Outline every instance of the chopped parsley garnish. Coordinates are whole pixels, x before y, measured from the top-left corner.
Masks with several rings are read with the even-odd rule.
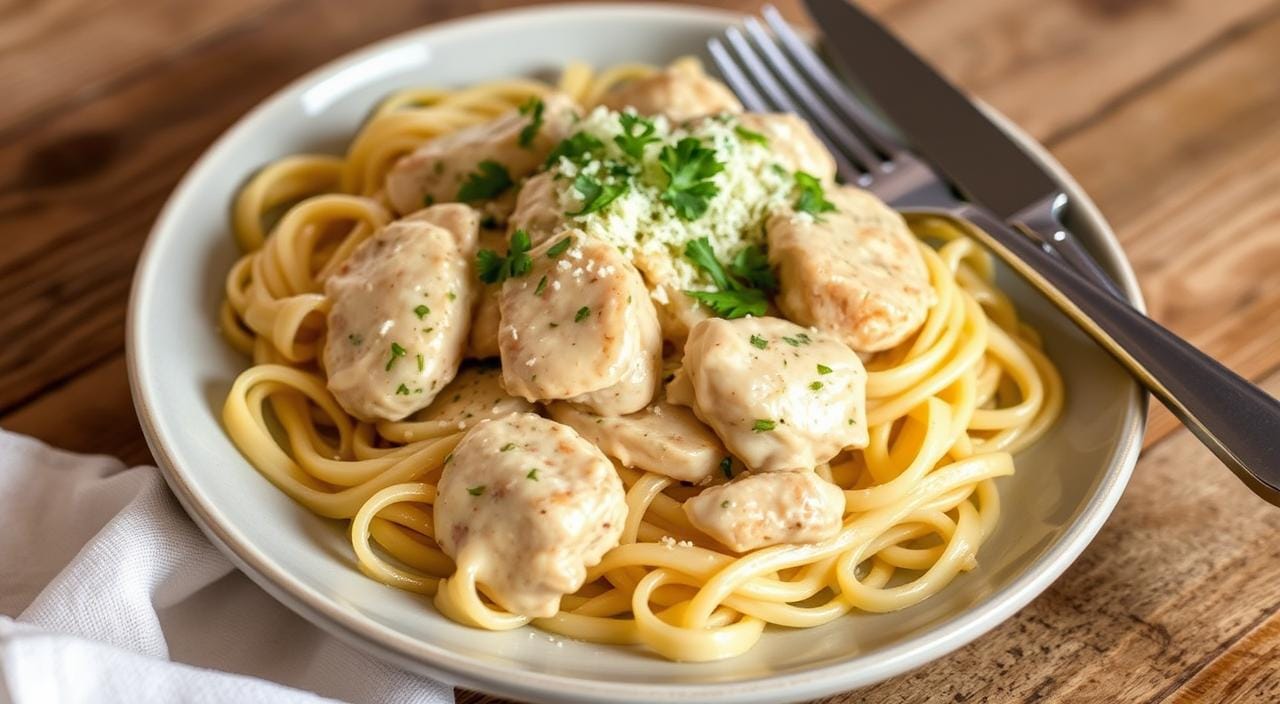
[[[782,338],[784,342],[794,347],[799,347],[802,343],[800,339],[787,336],[783,336]]]
[[[566,236],[547,249],[546,256],[549,258],[555,258],[566,252],[573,242],[573,236]]]
[[[513,450],[518,446],[514,443],[506,443],[500,450],[500,452],[507,452]]]
[[[652,121],[630,113],[622,113],[619,118],[623,133],[614,137],[614,141],[624,153],[633,159],[638,160],[642,159],[645,145],[659,139],[655,134],[656,127]]]
[[[744,141],[754,142],[767,146],[769,142],[768,138],[763,134],[753,131],[739,125],[734,127],[734,131],[737,136]]]
[[[505,257],[490,249],[482,249],[476,254],[475,264],[479,278],[486,283],[499,283],[510,277],[518,277],[526,275],[532,267],[532,260],[528,253],[532,242],[525,230],[519,229],[513,233],[508,251]],[[452,301],[456,297],[451,290],[448,295]]]
[[[772,431],[776,426],[776,421],[764,419],[756,419],[752,427],[753,432],[761,432]]]
[[[575,324],[584,320],[589,316],[590,312],[590,308],[586,306],[582,306],[576,313],[574,317]]]
[[[363,336],[359,334],[353,334],[348,334],[348,339],[350,343],[354,346],[360,346],[363,341]]]
[[[688,242],[685,247],[684,256],[705,272],[720,290],[716,291],[685,291],[685,293],[706,305],[718,316],[730,319],[738,318],[750,315],[761,316],[767,312],[767,299],[763,291],[746,286],[728,273],[716,258],[707,238],[703,237]]]
[[[823,364],[817,364],[816,367],[818,373],[822,375],[826,375],[832,373],[832,368]]]
[[[407,386],[402,382],[397,388],[395,393],[398,395],[409,395],[410,392]]]
[[[580,209],[576,211],[567,211],[566,214],[572,216],[583,216],[600,210],[626,192],[629,187],[628,182],[603,182],[585,174],[580,174],[574,179],[573,188],[582,196],[582,204]]]
[[[720,507],[722,509],[728,509],[731,504],[730,500],[725,500],[721,502]]]
[[[526,478],[533,481],[539,481],[537,474],[538,474],[538,468],[531,468],[527,474],[526,473]]]
[[[808,213],[816,217],[822,213],[836,211],[836,206],[825,198],[824,192],[821,182],[814,176],[802,171],[797,171],[794,176],[796,188],[801,192],[794,204],[795,210]]]
[[[535,289],[535,295],[541,295],[545,289],[547,282],[547,278],[544,274],[540,279]]]
[[[477,486],[468,488],[467,490],[470,495],[474,497],[478,497],[482,495],[485,491],[487,485],[479,485]]]
[[[457,299],[456,293],[451,290],[445,294],[448,300],[453,301]]]
[[[402,346],[395,342],[392,342],[390,349],[390,356],[385,366],[385,371],[390,371],[397,359],[406,355],[406,350]]]
[[[518,109],[522,115],[531,115],[531,120],[520,132],[518,136],[518,144],[524,148],[531,148],[533,140],[543,123],[543,116],[545,105],[542,100],[536,97],[532,97]]]
[[[732,479],[733,475],[732,470],[732,457],[726,456],[720,463],[720,468],[726,479]]]
[[[551,167],[557,164],[561,158],[565,158],[572,162],[583,162],[603,148],[603,143],[592,135],[582,132],[578,132],[560,142],[548,156],[545,166]]]
[[[820,381],[815,381],[809,384],[809,389],[815,391],[821,390],[823,387],[823,383]]]
[[[456,200],[463,202],[473,202],[496,197],[512,186],[513,182],[506,168],[501,164],[492,160],[484,160],[479,163],[476,171],[470,174],[460,188]]]
[[[416,357],[418,371],[421,373],[425,370],[425,359],[423,354],[419,353]]]
[[[755,347],[762,350],[767,348],[768,344],[767,340],[757,335],[753,334],[750,338],[750,343]]]
[[[414,308],[414,312],[420,320],[430,313],[430,309],[427,305],[420,304]]]
[[[777,290],[778,283],[766,256],[760,247],[755,244],[741,249],[735,256],[731,263],[730,268],[734,275],[748,282],[754,287],[769,292]]]
[[[669,178],[668,185],[661,195],[661,200],[671,205],[679,217],[685,220],[693,220],[703,215],[708,208],[710,199],[718,193],[720,189],[711,179],[725,168],[725,164],[715,159],[715,151],[702,145],[698,138],[686,137],[679,140],[675,147],[664,146],[659,155],[659,165]]]

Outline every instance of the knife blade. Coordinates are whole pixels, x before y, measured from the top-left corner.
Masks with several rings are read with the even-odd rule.
[[[980,110],[966,96],[876,20],[845,0],[804,0],[809,13],[826,38],[826,48],[867,97],[910,143],[914,152],[930,164],[971,201],[987,208],[1000,218],[1032,231],[1076,266],[1113,292],[1118,292],[1109,277],[1057,219],[1066,202],[1066,196],[1052,176]]]

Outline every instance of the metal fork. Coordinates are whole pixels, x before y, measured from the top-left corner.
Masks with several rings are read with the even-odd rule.
[[[771,7],[764,13],[777,39],[754,18],[744,20],[745,33],[733,27],[707,44],[719,71],[749,110],[765,112],[792,112],[806,119],[834,156],[842,179],[868,189],[895,207],[952,218],[969,225],[967,232],[1050,300],[1156,396],[1257,495],[1280,506],[1280,402],[1107,291],[1101,284],[1067,264],[1045,244],[1012,227],[985,209],[963,200],[938,174],[904,148],[863,105],[854,99],[836,76]]]

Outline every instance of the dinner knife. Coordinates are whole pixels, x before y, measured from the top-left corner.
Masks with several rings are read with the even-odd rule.
[[[1052,176],[954,86],[877,21],[845,0],[805,0],[807,9],[826,37],[834,39],[825,45],[850,78],[909,143],[916,155],[935,168],[970,201],[981,205],[1011,225],[1038,240],[1111,293],[1120,296],[1119,290],[1102,268],[1061,223],[1060,216],[1069,200]],[[909,207],[911,203],[894,203],[898,207]]]

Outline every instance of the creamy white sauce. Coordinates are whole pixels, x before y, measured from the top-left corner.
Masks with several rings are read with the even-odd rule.
[[[734,552],[742,552],[777,544],[812,544],[834,537],[840,531],[845,501],[844,492],[837,486],[824,480],[810,470],[747,475],[726,484],[709,487],[684,504],[685,513],[693,525]]]

